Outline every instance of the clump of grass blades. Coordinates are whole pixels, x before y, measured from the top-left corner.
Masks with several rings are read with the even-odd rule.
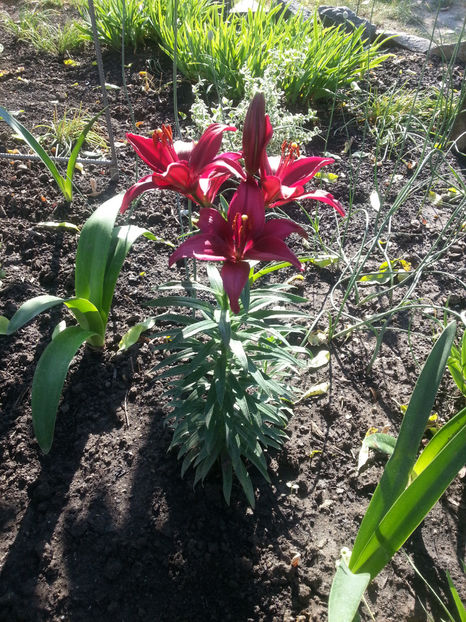
[[[70,154],[75,143],[92,117],[87,112],[83,111],[82,107],[75,109],[64,110],[63,115],[60,117],[55,107],[52,121],[48,124],[41,124],[36,126],[36,128],[42,128],[46,130],[44,134],[40,137],[39,142],[43,143],[50,149],[55,151],[55,155],[66,156]],[[103,130],[96,123],[86,136],[86,144],[91,148],[96,148],[103,151],[107,150],[107,143],[103,134]]]
[[[98,0],[94,2],[97,31],[99,39],[103,44],[114,50],[120,50],[122,43],[122,29],[124,25],[125,46],[132,47],[135,53],[138,49],[143,48],[150,39],[150,33],[148,29],[148,17],[145,8],[145,3],[139,0]],[[90,17],[87,7],[84,5],[79,9],[85,23],[81,30],[85,39],[92,40],[92,29]]]
[[[379,93],[375,90],[370,92],[361,92],[358,97],[353,98],[352,111],[360,122],[367,122],[370,132],[376,137],[379,152],[383,151],[383,158],[391,155],[403,147],[404,143],[415,144],[421,144],[430,136],[431,142],[438,147],[445,146],[451,127],[456,115],[461,108],[461,101],[464,95],[454,90],[450,85],[444,84],[427,92],[421,92],[414,90],[394,89],[384,93]]]
[[[15,36],[18,40],[30,43],[36,50],[54,55],[62,56],[81,49],[84,44],[78,22],[74,20],[69,20],[59,24],[59,12],[51,9],[34,10],[26,9],[21,11],[17,23],[5,11],[2,15],[4,27]]]
[[[324,28],[315,13],[313,19],[305,20],[300,14],[288,17],[282,6],[276,6],[267,11],[262,5],[255,13],[249,11],[247,15],[227,14],[224,5],[213,4],[205,0],[193,7],[189,0],[181,0],[178,4],[177,64],[180,71],[189,79],[197,81],[200,77],[212,83],[218,82],[223,93],[237,101],[244,93],[244,78],[241,71],[245,66],[253,77],[262,76],[267,66],[274,64],[280,67],[282,77],[281,84],[288,102],[293,103],[302,100],[331,98],[338,88],[359,78],[368,70],[380,64],[389,55],[379,55],[381,40],[367,46],[363,43],[361,29],[349,34],[338,28]],[[150,22],[160,41],[161,47],[170,57],[174,57],[173,11],[173,0],[154,0],[149,9]]]

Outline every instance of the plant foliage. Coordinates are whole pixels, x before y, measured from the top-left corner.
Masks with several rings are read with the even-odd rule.
[[[75,281],[75,296],[63,299],[55,296],[43,295],[33,298],[26,302],[16,311],[3,332],[11,335],[42,312],[63,303],[79,324],[66,327],[61,323],[55,328],[51,341],[42,354],[36,368],[33,382],[31,401],[34,430],[38,442],[44,453],[48,453],[52,444],[58,404],[69,365],[81,345],[86,342],[95,347],[103,347],[105,342],[105,332],[116,282],[124,261],[132,245],[140,235],[156,240],[150,232],[135,226],[113,226],[121,205],[122,195],[117,195],[100,206],[86,222],[80,235],[76,258]]]
[[[456,323],[452,322],[444,331],[435,344],[421,372],[402,423],[397,441],[361,524],[349,561],[342,560],[337,570],[332,586],[329,599],[329,622],[352,622],[367,585],[385,566],[425,517],[466,462],[466,408],[456,415],[435,434],[417,459],[417,453],[455,335]]]
[[[291,286],[280,284],[249,290],[249,285],[242,294],[242,310],[237,314],[231,313],[219,272],[214,266],[208,265],[210,286],[189,282],[171,282],[158,289],[167,292],[184,288],[190,295],[168,295],[151,301],[149,306],[168,307],[195,310],[195,314],[165,312],[148,320],[138,330],[135,326],[121,342],[122,349],[129,347],[142,331],[158,323],[170,323],[170,328],[155,335],[164,342],[155,347],[169,353],[156,368],[159,378],[170,378],[171,386],[167,393],[172,411],[167,420],[174,433],[170,448],[178,448],[178,458],[182,460],[182,476],[190,466],[195,470],[194,484],[203,481],[217,461],[221,465],[224,498],[229,504],[234,474],[239,481],[249,503],[254,507],[254,492],[247,466],[253,464],[267,481],[266,448],[279,448],[287,437],[285,430],[295,392],[290,385],[290,378],[308,365],[310,352],[292,342],[306,331],[298,322],[306,314],[286,308],[306,301],[291,291]]]

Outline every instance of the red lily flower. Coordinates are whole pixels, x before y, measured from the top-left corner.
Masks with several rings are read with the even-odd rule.
[[[127,133],[127,138],[137,153],[154,172],[142,178],[126,192],[120,210],[122,214],[134,199],[147,190],[155,188],[164,188],[176,191],[204,206],[211,205],[222,183],[233,175],[243,178],[244,174],[237,160],[241,157],[241,153],[224,153],[217,157],[224,131],[236,131],[235,127],[215,123],[207,128],[197,143],[174,141],[171,127],[163,125],[161,129],[156,130],[150,138]]]
[[[170,266],[181,258],[194,257],[200,260],[220,261],[224,262],[221,274],[225,290],[229,298],[231,307],[234,313],[239,313],[239,297],[249,277],[250,267],[246,260],[277,260],[289,262],[301,271],[305,269],[283,240],[293,232],[307,238],[306,232],[294,222],[286,219],[274,219],[265,221],[265,208],[263,194],[255,181],[250,178],[246,182],[242,182],[231,200],[226,220],[215,208],[201,208],[198,224],[200,232],[189,238],[178,247],[168,260]]]
[[[265,150],[273,134],[273,130],[268,115],[265,114],[265,99],[263,93],[256,93],[248,108],[244,123],[242,140],[243,144],[243,156],[247,173],[251,176],[255,175],[258,171],[265,154]]]
[[[269,157],[264,153],[260,168],[261,178],[261,185],[264,195],[265,202],[267,207],[273,207],[284,204],[297,199],[315,199],[333,206],[341,216],[345,216],[344,207],[330,193],[320,190],[306,193],[304,187],[322,167],[335,161],[331,158],[309,157],[301,158],[297,143],[289,143],[285,141],[282,145],[281,156]]]

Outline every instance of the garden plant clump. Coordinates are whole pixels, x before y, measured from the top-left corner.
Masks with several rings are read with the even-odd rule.
[[[466,180],[455,119],[464,107],[464,64],[364,43],[358,33],[323,28],[317,17],[305,22],[276,10],[240,16],[210,2],[147,3],[94,0],[120,175],[114,182],[101,162],[76,161],[95,149],[91,133],[103,108],[91,46],[38,52],[37,40],[0,24],[0,153],[0,348],[0,467],[1,473],[0,620],[327,620],[342,622],[359,610],[360,620],[462,620],[465,601],[462,540],[465,437],[465,266]],[[80,22],[79,36],[89,40],[86,3],[54,2],[1,4],[19,22],[20,10],[57,11],[62,26],[68,17]],[[65,162],[51,160],[58,120],[71,120],[80,109],[88,118],[66,145]]]

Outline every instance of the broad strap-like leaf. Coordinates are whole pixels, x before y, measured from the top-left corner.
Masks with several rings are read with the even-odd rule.
[[[4,316],[0,316],[0,335],[5,335],[9,334],[7,333],[9,324],[9,319]]]
[[[55,296],[45,295],[40,295],[25,302],[15,313],[11,319],[7,327],[6,332],[7,335],[11,335],[28,322],[42,312],[64,302],[64,299]]]
[[[455,334],[456,323],[452,322],[445,329],[438,339],[429,355],[417,382],[402,422],[399,435],[392,455],[387,464],[364,517],[357,535],[349,565],[350,570],[355,571],[360,567],[359,557],[369,541],[378,528],[380,522],[399,496],[404,490],[415,462],[417,453],[434,401],[446,364]]]
[[[146,233],[146,230],[136,226],[131,225],[127,226],[115,227],[112,232],[112,239],[106,267],[103,287],[102,310],[106,318],[108,317],[114,293],[115,286],[123,264],[126,257],[133,244],[138,237]]]
[[[48,453],[52,445],[58,404],[66,376],[70,363],[77,351],[84,341],[94,335],[93,331],[84,330],[79,326],[71,326],[57,334],[43,352],[37,364],[33,380],[31,401],[33,425],[36,438],[40,447],[44,453]]]
[[[81,327],[85,330],[89,330],[100,335],[102,339],[102,346],[104,341],[105,331],[105,326],[100,313],[96,307],[89,300],[81,298],[71,298],[64,301],[65,306],[70,309]]]
[[[69,200],[66,194],[65,184],[65,180],[60,174],[56,166],[43,148],[30,132],[15,118],[4,108],[0,106],[0,116],[14,131],[20,135],[29,146],[40,158],[47,167],[67,200]]]
[[[90,120],[86,125],[79,136],[74,146],[67,164],[66,178],[64,181],[66,196],[70,202],[73,194],[72,181],[77,158],[88,133],[96,121],[103,113],[103,111],[101,111]]]
[[[466,464],[466,426],[463,426],[451,439],[410,485],[398,497],[373,532],[366,545],[355,560],[351,557],[353,571],[359,573],[369,573],[373,579],[383,568],[421,522],[435,504],[462,467]]]
[[[352,622],[357,614],[360,602],[371,578],[369,573],[361,573],[355,574],[351,572],[345,562],[342,559],[339,564],[335,575],[332,584],[329,597],[328,618],[328,622]]]
[[[102,310],[104,281],[112,239],[112,234],[116,218],[122,202],[123,192],[102,204],[89,218],[84,225],[79,239],[76,257],[75,282],[76,297],[86,299],[93,303],[97,309]]]

